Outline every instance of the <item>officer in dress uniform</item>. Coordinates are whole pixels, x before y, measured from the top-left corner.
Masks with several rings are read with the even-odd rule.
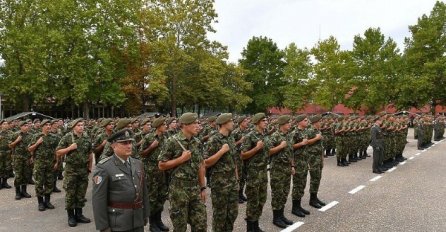
[[[93,174],[93,198],[92,198],[94,217],[97,230],[104,231],[124,231],[143,232],[149,216],[149,204],[144,174],[144,169],[141,161],[131,157],[134,139],[130,129],[124,129],[115,133],[108,139],[115,154],[102,160],[101,160],[96,167]]]

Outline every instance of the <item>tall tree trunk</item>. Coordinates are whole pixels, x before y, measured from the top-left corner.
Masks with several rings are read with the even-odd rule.
[[[89,104],[86,100],[82,105],[83,117],[84,119],[88,119],[90,118],[89,114],[90,110],[89,108]]]

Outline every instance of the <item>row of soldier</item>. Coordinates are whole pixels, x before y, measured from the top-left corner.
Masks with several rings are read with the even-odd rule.
[[[194,115],[192,123],[183,120],[181,130],[175,118],[164,118],[146,119],[139,122],[134,119],[120,119],[115,123],[110,119],[102,119],[94,126],[93,120],[88,122],[84,132],[83,120],[75,120],[68,128],[74,130],[64,136],[65,143],[49,142],[47,146],[39,146],[44,140],[46,123],[53,132],[61,137],[60,128],[61,120],[45,121],[41,134],[36,133],[29,142],[23,142],[31,158],[44,157],[47,164],[43,166],[52,168],[34,168],[34,177],[46,192],[36,189],[39,201],[39,210],[42,206],[52,208],[48,192],[52,185],[40,184],[41,179],[54,181],[55,176],[40,178],[38,173],[53,173],[61,168],[60,161],[67,154],[74,151],[82,156],[77,164],[84,164],[85,176],[77,175],[83,184],[79,199],[73,200],[85,203],[86,179],[92,167],[91,150],[95,155],[96,160],[108,160],[113,154],[111,143],[106,141],[116,132],[126,128],[134,132],[132,156],[143,161],[145,170],[151,211],[149,217],[151,231],[167,231],[168,229],[161,221],[162,208],[169,195],[171,206],[171,217],[174,227],[180,231],[188,222],[198,230],[206,227],[206,223],[193,223],[189,220],[203,220],[202,216],[184,218],[180,209],[184,202],[178,202],[179,206],[175,206],[176,200],[181,201],[185,188],[182,174],[177,174],[177,167],[166,167],[162,164],[179,155],[184,158],[183,153],[192,161],[196,155],[202,156],[203,166],[207,170],[208,186],[212,187],[211,195],[214,211],[213,229],[217,231],[232,230],[232,225],[237,215],[237,203],[246,201],[243,193],[246,186],[247,203],[247,231],[259,231],[258,220],[266,199],[266,169],[268,162],[270,166],[272,197],[273,223],[282,228],[292,223],[283,216],[283,210],[290,188],[291,178],[293,182],[292,196],[293,200],[292,214],[302,217],[310,213],[300,203],[306,183],[306,176],[309,170],[311,176],[310,191],[310,205],[319,208],[325,204],[317,198],[317,194],[323,166],[323,148],[326,157],[336,152],[339,167],[367,156],[366,150],[370,142],[370,129],[375,118],[343,117],[326,117],[322,119],[318,116],[311,118],[313,123],[309,127],[307,117],[302,115],[293,120],[288,116],[271,119],[262,114],[258,114],[251,118],[241,116],[236,118],[238,123],[237,127],[225,125],[233,120],[226,113],[218,117],[226,116],[226,120],[210,117],[204,129]],[[407,118],[384,115],[380,127],[388,132],[385,137],[391,138],[385,147],[388,152],[383,155],[381,166],[390,160],[393,162],[403,160],[402,153],[403,146],[398,146],[396,141],[403,142],[401,134],[407,135]],[[196,124],[191,137],[197,144],[197,154],[193,154],[187,144],[181,145],[184,138],[173,138],[190,124]],[[83,203],[70,207],[68,201],[67,208],[70,226],[75,226],[76,222],[88,221],[82,214]],[[43,155],[37,155],[40,148],[43,152],[45,148],[58,150],[53,158]],[[85,140],[84,150],[77,151],[77,136]],[[16,145],[24,138],[9,141],[8,148],[17,151]],[[22,127],[29,127],[29,123],[19,122],[19,128],[22,133]],[[168,149],[167,141],[173,149],[169,155],[165,155]],[[75,128],[81,123],[82,131],[75,132]],[[206,186],[197,180],[196,184],[200,183],[201,193]],[[226,166],[232,162],[233,170]],[[93,145],[87,146],[88,141],[93,141]],[[23,191],[19,186],[20,194],[24,196]],[[175,181],[176,174],[181,181]],[[229,204],[234,210],[227,210]],[[227,202],[221,200],[226,196]],[[172,216],[172,212],[180,214]]]

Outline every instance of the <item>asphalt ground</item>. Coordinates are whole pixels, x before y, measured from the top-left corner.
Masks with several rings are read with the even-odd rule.
[[[436,143],[428,149],[421,151],[417,150],[412,130],[410,130],[404,156],[409,159],[392,170],[379,175],[373,174],[371,169],[372,156],[346,167],[337,167],[335,157],[325,158],[319,197],[331,206],[320,211],[308,205],[309,198],[308,185],[302,203],[303,207],[310,211],[311,215],[301,218],[291,215],[291,196],[289,196],[285,209],[285,215],[296,223],[284,231],[424,231],[446,231],[446,181],[445,177],[446,169],[446,142],[442,141]],[[33,197],[29,199],[14,200],[15,193],[13,188],[8,190],[0,189],[0,231],[43,231],[47,232],[60,231],[95,231],[94,222],[87,224],[80,224],[73,228],[67,226],[67,216],[64,206],[64,192],[52,194],[52,202],[57,209],[41,212],[37,210],[37,200],[35,196],[34,186],[29,186],[28,191]],[[273,232],[282,230],[272,224],[272,216],[270,192],[268,187],[268,197],[260,221],[260,226],[264,231]],[[234,231],[246,231],[245,216],[246,204],[239,204],[239,212]],[[88,201],[83,214],[93,220],[91,201],[91,189],[92,185],[90,182],[87,194]],[[212,208],[208,189],[207,211],[208,231],[211,231]],[[167,201],[162,215],[164,223],[172,228],[168,212],[169,203]],[[63,182],[58,180],[57,184],[60,189]],[[13,179],[9,179],[8,184],[13,185]],[[370,146],[367,153],[372,154]]]

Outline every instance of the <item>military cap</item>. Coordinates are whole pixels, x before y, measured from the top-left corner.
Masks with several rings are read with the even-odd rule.
[[[116,132],[109,137],[107,141],[111,143],[127,141],[134,141],[133,134],[133,132],[129,129],[123,129]]]
[[[50,123],[51,125],[51,121],[47,119],[45,119],[41,121],[41,124],[42,126],[46,124],[46,123]]]
[[[138,118],[132,118],[130,119],[132,124],[138,121]]]
[[[302,121],[306,118],[308,117],[304,114],[300,114],[302,115],[298,115],[295,119],[297,123],[301,122]]]
[[[19,128],[20,127],[24,125],[29,123],[26,121],[20,121],[18,124]],[[2,120],[1,122],[0,120],[0,124],[3,123],[4,120]]]
[[[120,118],[116,124],[115,130],[116,128],[116,130],[120,130],[128,126],[132,121],[132,119],[126,118],[121,118],[121,120]]]
[[[207,121],[209,122],[213,122],[216,121],[217,117],[218,116],[212,116],[208,117]]]
[[[154,128],[158,128],[159,126],[163,125],[166,119],[165,118],[161,116],[161,117],[156,118],[152,123],[152,127]]]
[[[242,121],[249,117],[245,116],[239,116],[237,120],[237,124],[238,123],[244,122]]]
[[[289,115],[281,115],[277,120],[277,124],[281,125],[285,124],[289,122],[291,118]]]
[[[75,127],[78,123],[83,121],[83,118],[78,118],[74,120],[70,123],[69,128],[71,128],[71,129]]]
[[[319,115],[315,115],[311,117],[310,116],[310,121],[311,123],[315,123],[321,120],[322,117]]]
[[[105,127],[114,121],[111,119],[103,119],[100,124],[101,127]]]
[[[266,117],[267,116],[263,113],[259,113],[255,114],[251,119],[251,122],[255,124],[256,124],[262,119]]]
[[[143,126],[151,121],[151,118],[147,118],[143,119],[140,125]]]
[[[167,125],[171,124],[175,119],[176,121],[176,118],[175,117],[171,117],[167,119],[166,122]]]
[[[228,121],[232,120],[232,113],[225,113],[223,114],[222,114],[216,118],[216,123],[220,125],[227,123]]]
[[[190,124],[194,122],[198,119],[198,115],[195,113],[187,112],[180,116],[179,121],[180,123],[185,124]]]
[[[34,119],[33,123],[40,122],[40,120],[41,119],[38,118]]]

